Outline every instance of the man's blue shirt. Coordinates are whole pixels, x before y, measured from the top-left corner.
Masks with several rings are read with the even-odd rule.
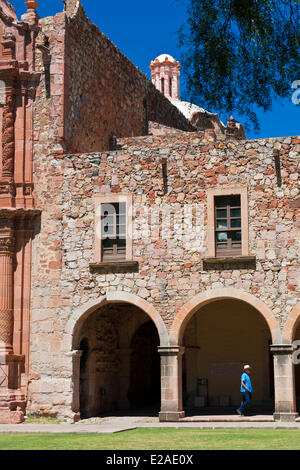
[[[249,392],[252,392],[253,390],[251,382],[249,375],[245,372],[244,372],[241,377],[241,382],[243,382],[246,386],[247,387]],[[241,383],[241,392],[243,392],[247,391],[243,386]]]

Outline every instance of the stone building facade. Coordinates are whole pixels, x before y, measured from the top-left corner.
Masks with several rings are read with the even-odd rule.
[[[0,378],[0,422],[21,422],[25,413],[65,416],[73,420],[146,406],[158,411],[161,421],[182,419],[185,409],[235,407],[239,400],[239,383],[242,364],[250,362],[254,369],[254,403],[273,410],[275,419],[294,420],[298,414],[296,396],[300,397],[300,374],[295,359],[293,342],[300,337],[300,270],[299,255],[300,233],[300,137],[247,140],[241,137],[239,126],[231,119],[226,127],[199,129],[147,80],[86,17],[79,1],[68,0],[65,11],[53,17],[38,19],[35,1],[27,1],[27,12],[19,23],[13,9],[5,0],[1,0],[2,47],[0,60],[2,143],[0,190]]]

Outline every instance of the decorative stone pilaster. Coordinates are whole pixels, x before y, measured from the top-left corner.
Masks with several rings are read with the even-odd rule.
[[[12,81],[6,83],[6,101],[3,110],[2,138],[2,170],[1,179],[12,181],[14,174],[14,164],[15,142],[15,132],[14,128],[15,118],[15,92]]]
[[[179,346],[172,346],[168,347],[159,347],[158,351],[161,357],[161,409],[159,416],[160,421],[178,421],[179,419],[184,417],[184,412],[182,406],[182,356],[184,352],[184,348]]]
[[[14,313],[13,294],[14,263],[15,249],[15,220],[13,214],[3,211],[0,215],[0,423],[21,423],[24,419],[25,401],[25,397],[21,389],[21,373],[24,368],[24,355],[20,354],[14,354],[13,346]]]
[[[294,421],[298,415],[296,411],[295,383],[294,380],[294,368],[292,360],[293,348],[293,344],[276,344],[271,346],[271,351],[274,356],[274,375],[275,397],[275,408],[274,419],[282,421]]]
[[[13,350],[12,342],[13,338],[13,261],[15,241],[14,236],[13,219],[0,219],[0,354],[11,354]]]

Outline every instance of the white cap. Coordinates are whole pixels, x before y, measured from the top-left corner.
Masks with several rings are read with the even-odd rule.
[[[249,365],[245,365],[244,368],[244,370],[251,369],[253,368]]]

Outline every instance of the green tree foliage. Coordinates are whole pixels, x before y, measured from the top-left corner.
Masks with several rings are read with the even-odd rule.
[[[291,85],[294,80],[300,79],[300,0],[189,0],[188,24],[180,30],[180,43],[184,51],[183,63],[186,74],[188,96],[192,101],[208,108],[215,109],[228,114],[236,111],[247,118],[258,131],[259,127],[257,116],[254,110],[257,106],[265,111],[270,109],[273,100],[280,98],[291,96]]]

